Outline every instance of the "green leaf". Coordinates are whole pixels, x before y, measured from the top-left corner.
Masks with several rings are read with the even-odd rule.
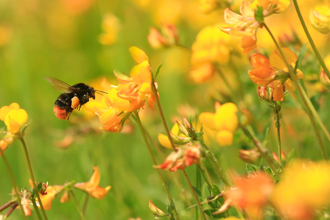
[[[154,74],[154,79],[155,81],[157,77],[163,64],[160,64],[157,68],[156,72]]]
[[[298,56],[298,59],[296,63],[295,69],[296,69],[300,68],[301,62],[304,56],[308,49],[307,45],[309,44],[307,43],[302,46]]]
[[[220,189],[217,185],[213,184],[212,187],[212,192],[214,196],[217,195],[221,194],[221,190]]]
[[[199,197],[203,198],[201,191],[197,188],[193,186],[193,188]]]
[[[260,170],[258,166],[251,164],[246,164],[246,170],[248,175],[254,174],[256,172]]]
[[[275,173],[272,171],[270,167],[266,167],[264,170],[265,172],[269,174],[274,178],[275,182],[278,182],[279,180]]]
[[[254,16],[256,20],[257,21],[262,22],[264,21],[263,8],[264,7],[258,6],[257,7],[257,8],[254,12]]]
[[[210,191],[208,186],[207,183],[204,183],[203,186],[203,192],[206,197],[212,196],[211,195],[211,191]]]

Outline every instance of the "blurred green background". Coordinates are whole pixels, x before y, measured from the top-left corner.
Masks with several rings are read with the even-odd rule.
[[[160,63],[164,63],[158,79],[160,97],[167,121],[171,127],[173,115],[178,115],[178,107],[184,104],[190,104],[198,113],[206,111],[214,112],[214,102],[216,98],[210,96],[210,84],[195,85],[187,78],[190,62],[190,53],[180,47],[161,50],[153,50],[148,43],[147,36],[151,26],[159,27],[162,22],[172,22],[176,24],[182,45],[191,47],[199,30],[209,24],[214,24],[222,20],[223,10],[204,16],[199,10],[195,1],[157,1],[53,0],[0,0],[0,106],[16,102],[29,113],[29,118],[25,138],[29,151],[36,180],[47,182],[51,185],[61,185],[69,181],[84,182],[90,180],[95,164],[99,167],[101,174],[100,187],[113,186],[104,200],[89,199],[85,219],[124,219],[133,218],[152,219],[153,215],[148,208],[149,198],[161,209],[166,210],[167,197],[151,161],[139,130],[133,123],[133,132],[129,134],[118,134],[98,132],[91,130],[76,135],[72,144],[66,150],[55,146],[72,131],[80,131],[89,126],[89,121],[80,113],[75,110],[69,121],[61,121],[54,116],[53,105],[59,94],[44,80],[45,76],[57,78],[71,84],[82,82],[89,84],[98,79],[105,77],[115,83],[112,71],[116,69],[127,74],[131,68],[135,64],[128,51],[129,46],[137,46],[147,53],[155,70]],[[295,149],[294,155],[314,159],[320,159],[320,152],[307,117],[297,106],[290,96],[283,108],[284,119],[287,123],[288,134],[283,136],[283,147],[288,153]],[[260,133],[259,139],[263,140],[263,130],[270,128],[268,146],[272,151],[276,151],[276,137],[270,108],[259,100],[256,92],[256,86],[249,80],[246,69],[240,69],[245,91],[244,104],[255,118],[253,128]],[[195,204],[180,171],[177,175],[187,194],[171,180],[172,173],[163,172],[182,219],[195,219],[195,208],[187,209],[190,204]],[[244,173],[245,165],[238,157],[238,149],[253,145],[241,138],[241,133],[237,132],[234,146],[221,148],[213,141],[210,146],[226,168],[236,169],[240,173]],[[29,187],[29,175],[21,144],[17,141],[5,150],[20,188]],[[53,202],[53,207],[47,214],[49,219],[78,219],[79,215],[73,201],[61,205],[59,195]],[[98,40],[105,31],[101,24],[108,14],[115,16],[118,22],[118,29],[113,30],[116,40],[110,45],[102,45]],[[0,205],[10,201],[12,186],[4,163],[0,159]],[[143,121],[156,143],[157,133],[165,133],[159,117],[150,111],[143,115]],[[322,102],[319,109],[320,115],[325,122],[330,122],[326,102]],[[188,167],[187,172],[195,185],[195,167]],[[82,206],[85,197],[84,193],[75,192]],[[21,219],[21,213],[17,211],[12,214],[11,219]],[[329,100],[329,95],[324,93],[317,100]],[[214,182],[221,186],[220,180],[211,172]],[[231,101],[228,97],[221,97],[221,102]],[[168,155],[171,151],[162,148],[164,155]],[[29,219],[38,219],[34,211]],[[161,164],[162,158],[154,151],[157,155],[157,161]],[[247,68],[250,68],[246,56]],[[0,127],[4,127],[2,121]]]

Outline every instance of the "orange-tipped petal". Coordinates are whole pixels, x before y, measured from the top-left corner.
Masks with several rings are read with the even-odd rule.
[[[142,63],[144,61],[148,61],[148,57],[144,51],[135,46],[133,46],[129,48],[129,50],[133,59],[138,63]]]

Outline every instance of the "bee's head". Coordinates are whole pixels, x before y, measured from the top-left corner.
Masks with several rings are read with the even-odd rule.
[[[88,93],[89,97],[95,99],[95,91],[93,87],[91,87],[88,89]]]

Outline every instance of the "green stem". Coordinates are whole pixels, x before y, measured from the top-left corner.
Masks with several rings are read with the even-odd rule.
[[[219,66],[219,64],[214,64],[215,68],[216,66],[216,71],[217,71],[219,75],[222,79],[224,83],[228,89],[229,92],[234,102],[238,103],[237,100],[235,93],[236,95],[236,93],[232,88],[228,81],[221,70]]]
[[[265,160],[266,160],[270,167],[276,175],[278,178],[279,176],[279,174],[272,160],[267,154],[267,152],[265,152],[265,148],[264,148],[259,140],[255,137],[251,133],[248,129],[243,126],[240,126],[240,127],[244,133],[254,144],[258,149],[261,154]]]
[[[204,169],[200,166],[200,164],[199,164],[197,165],[196,165],[199,170],[200,170],[205,181],[207,185],[209,190],[212,191],[212,185],[209,180]]]
[[[38,219],[41,219],[42,220],[42,217],[39,211],[39,209],[36,204],[35,198],[33,198],[31,199],[35,212],[37,213]]]
[[[154,78],[152,78],[152,80],[151,85],[154,96],[155,97],[158,108],[159,113],[161,117],[164,127],[167,133],[167,135],[171,144],[173,150],[176,151],[177,151],[175,147],[174,143],[170,134],[170,132],[165,119],[160,102],[160,101],[158,97],[157,88],[156,90]]]
[[[330,77],[330,73],[325,63],[317,49],[311,36],[308,30],[301,13],[298,5],[297,0],[293,0],[294,6],[302,26],[310,44],[316,56],[324,71],[328,77],[329,79]]]
[[[39,202],[43,215],[43,217],[47,220],[48,220],[47,216],[45,212],[44,208],[39,195],[39,192],[36,185],[35,180],[33,173],[33,172],[30,159],[29,156],[26,144],[21,134],[22,133],[18,133],[18,138],[21,142],[23,146],[24,152],[28,166],[28,168],[30,175],[32,181],[33,187],[37,196]]]
[[[154,156],[149,143],[145,132],[140,119],[138,112],[134,112],[134,115],[137,123],[141,131],[144,141],[146,145],[151,158],[154,166],[157,166],[157,162]],[[159,176],[167,194],[170,204],[171,208],[172,206],[172,211],[174,215],[174,218],[179,220],[179,218],[174,201],[171,195],[163,177],[159,169],[156,169]]]
[[[302,89],[302,93],[304,97],[314,116],[319,124],[319,125],[323,131],[328,140],[330,141],[330,135],[329,131],[328,131],[320,117],[314,107],[307,95],[305,91],[303,90]]]
[[[85,214],[86,209],[89,198],[89,194],[87,192],[86,195],[85,200],[83,205],[82,214]]]
[[[187,182],[194,197],[201,212],[204,220],[206,220],[206,217],[203,209],[201,204],[195,191],[191,183],[187,174],[184,169],[182,171]]]
[[[81,220],[85,220],[84,214],[82,212],[79,206],[79,203],[75,195],[72,190],[70,192],[73,198],[76,205],[76,207],[80,215],[81,219]]]
[[[227,177],[223,170],[222,166],[217,159],[213,153],[206,144],[202,141],[201,140],[201,144],[206,150],[207,154],[206,154],[209,159],[210,156],[210,161],[212,161],[216,164],[216,168],[215,171],[221,179],[224,184],[228,186],[231,186]]]
[[[282,154],[281,137],[280,133],[281,123],[280,121],[281,117],[281,107],[278,105],[276,105],[274,109],[276,116],[276,120],[275,125],[277,130],[278,144],[278,154],[279,162],[282,166]],[[277,107],[278,106],[280,107]]]
[[[14,189],[15,193],[17,197],[17,201],[21,211],[24,217],[24,219],[28,219],[27,218],[25,215],[23,207],[21,203],[21,199],[18,191],[18,187],[14,177],[13,172],[7,159],[5,155],[4,156],[4,151],[3,151],[0,146],[0,155],[2,156],[5,163],[11,179]]]
[[[292,67],[288,62],[281,48],[268,27],[264,22],[263,25],[266,29],[270,35],[276,46],[279,52],[289,71],[290,77],[293,81],[297,88],[299,93],[302,98],[307,114],[311,122],[313,127],[316,134],[317,139],[320,145],[322,153],[324,159],[327,160],[327,156],[325,150],[320,136],[319,131],[316,125],[315,120],[312,114],[310,107],[307,102],[303,94],[302,90],[303,90],[296,77],[293,71]]]

